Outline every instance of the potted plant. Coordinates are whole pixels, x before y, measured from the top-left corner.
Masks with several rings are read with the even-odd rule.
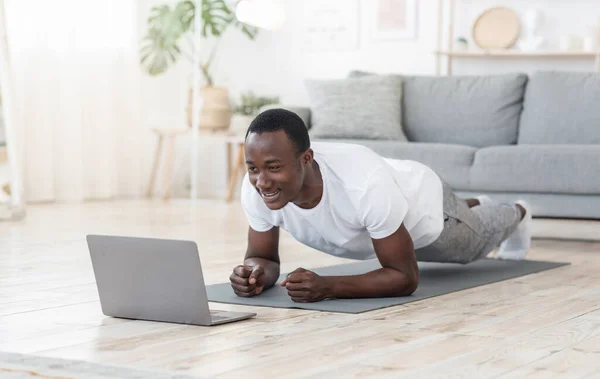
[[[279,97],[273,97],[257,96],[253,91],[248,91],[241,94],[240,99],[235,105],[234,112],[231,122],[231,129],[240,132],[245,131],[254,118],[262,107],[266,105],[275,104],[279,103]]]
[[[160,75],[182,58],[186,59],[193,64],[195,1],[180,1],[173,6],[163,5],[153,7],[147,21],[147,33],[142,42],[140,63],[149,74],[153,76]],[[228,89],[223,87],[215,86],[211,65],[217,50],[219,39],[230,26],[238,29],[251,40],[255,39],[259,29],[242,23],[237,20],[232,9],[226,4],[225,0],[202,0],[201,21],[201,49],[205,46],[210,46],[209,53],[200,64],[200,68],[204,81],[204,85],[201,90],[203,105],[201,112],[199,127],[206,129],[219,129],[228,128],[231,120],[231,112]],[[188,126],[192,125],[192,85],[188,92]]]

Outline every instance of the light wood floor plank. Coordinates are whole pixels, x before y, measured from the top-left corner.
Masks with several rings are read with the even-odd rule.
[[[525,371],[539,371],[538,367],[528,365],[546,359],[561,351],[570,349],[585,341],[590,341],[600,336],[600,322],[588,320],[576,317],[541,329],[525,333],[518,337],[500,339],[494,344],[482,346],[476,351],[464,351],[460,354],[443,358],[428,367],[421,367],[410,372],[410,376],[417,378],[460,377],[494,377],[507,374],[515,370],[519,373],[525,375],[520,371],[522,367],[528,369]],[[390,370],[394,368],[393,363],[382,365]],[[555,374],[563,372],[557,368]],[[588,372],[584,371],[582,375]]]
[[[578,379],[593,376],[597,377],[600,370],[600,362],[594,354],[570,349],[566,349],[550,355],[518,369],[514,370],[507,374],[499,377],[502,378],[523,378],[525,372],[530,373],[525,377],[546,378],[557,377],[561,378]]]

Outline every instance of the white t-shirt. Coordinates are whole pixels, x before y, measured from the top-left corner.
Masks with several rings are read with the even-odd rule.
[[[423,164],[413,161],[382,158],[370,149],[361,145],[338,143],[317,142],[312,144],[314,159],[319,166],[323,180],[323,195],[318,205],[310,209],[303,209],[290,202],[279,210],[269,210],[262,198],[249,181],[248,174],[243,178],[241,202],[251,228],[257,231],[268,231],[276,225],[287,231],[298,241],[317,250],[336,256],[360,260],[376,258],[371,238],[380,239],[393,234],[403,222],[412,238],[415,249],[429,245],[440,235],[443,227],[443,193],[441,181],[435,172]]]

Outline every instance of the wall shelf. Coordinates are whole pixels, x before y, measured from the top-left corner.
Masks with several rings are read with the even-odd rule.
[[[527,52],[515,50],[483,50],[463,51],[458,50],[454,51],[435,51],[434,53],[437,55],[461,58],[527,58],[586,58],[593,59],[597,57],[598,53],[585,51],[545,51]]]
[[[551,59],[589,59],[594,61],[594,67],[595,71],[600,72],[600,45],[598,51],[561,51],[557,50],[553,51],[521,51],[513,48],[502,50],[484,50],[480,49],[466,50],[453,50],[454,38],[454,19],[455,7],[457,0],[438,0],[438,18],[437,43],[436,50],[433,52],[436,57],[436,75],[442,75],[442,64],[445,59],[446,66],[446,75],[452,75],[454,59]],[[448,5],[449,13],[448,17],[447,32],[444,36],[444,23],[445,17],[444,4]],[[600,41],[600,26],[598,29],[598,38]],[[444,38],[446,42],[444,47]]]

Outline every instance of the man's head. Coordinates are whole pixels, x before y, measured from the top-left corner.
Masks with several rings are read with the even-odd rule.
[[[296,197],[304,182],[306,170],[310,168],[312,164],[313,154],[307,129],[301,118],[295,113],[282,109],[270,109],[259,114],[252,122],[247,130],[245,144],[245,155],[250,181],[270,209],[280,209]]]

